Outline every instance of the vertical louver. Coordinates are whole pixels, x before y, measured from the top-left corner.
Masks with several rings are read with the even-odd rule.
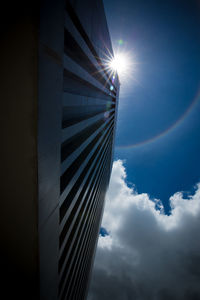
[[[116,99],[118,83],[113,84],[109,75],[105,67],[105,63],[98,53],[92,41],[85,30],[73,6],[69,1],[66,4],[64,39],[64,60],[63,85],[62,130],[61,159],[60,190],[60,199],[59,260],[58,264],[59,278],[59,296],[60,300],[69,299],[84,299],[86,294],[89,277],[103,209],[105,193],[109,182],[113,147],[113,140],[116,117]],[[113,53],[110,48],[108,53]],[[112,92],[110,88],[112,84]]]

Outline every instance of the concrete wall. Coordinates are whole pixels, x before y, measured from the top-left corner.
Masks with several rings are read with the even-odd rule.
[[[38,54],[39,52],[38,87],[38,179],[39,183],[38,190],[39,218],[39,242],[40,264],[40,296],[42,300],[46,300],[57,299],[58,293],[58,277],[59,225],[59,207],[60,185],[60,171],[61,133],[62,111],[63,79],[63,62],[64,40],[64,0],[41,0]]]
[[[37,49],[38,39],[38,12],[36,4],[30,1],[29,7],[25,7],[19,2],[16,4],[9,2],[7,7],[3,9],[4,19],[5,20],[1,27],[3,31],[2,35],[0,55],[1,61],[1,87],[0,91],[1,105],[1,138],[1,171],[1,216],[0,220],[1,232],[0,244],[1,252],[1,266],[0,270],[3,281],[2,287],[5,288],[6,295],[5,299],[13,299],[18,296],[21,299],[35,299],[38,295],[38,235],[37,230],[38,226],[37,205],[37,97],[38,83],[37,79],[38,67],[38,53]]]
[[[88,280],[92,264],[91,262],[99,229],[99,221],[101,217],[105,192],[108,182],[110,171],[116,92],[110,90],[111,81],[103,70],[100,62],[108,53],[107,47],[112,52],[102,1],[73,1],[76,17],[79,21],[79,26],[67,11],[64,0],[44,0],[38,1],[30,0],[25,4],[19,1],[8,3],[6,8],[2,10],[4,19],[0,52],[1,66],[1,130],[3,138],[1,142],[1,216],[0,220],[1,232],[1,266],[0,270],[7,299],[29,299],[54,300],[58,299],[58,288],[63,299],[70,294],[69,299],[77,293],[77,299],[84,299]],[[69,193],[75,185],[77,191]],[[65,212],[68,203],[72,204]],[[78,149],[72,148],[74,142]],[[69,143],[72,136],[74,136],[73,142]],[[83,133],[83,139],[78,139]],[[91,132],[92,123],[94,127]],[[66,157],[62,160],[64,153]],[[78,27],[82,27],[84,32]]]

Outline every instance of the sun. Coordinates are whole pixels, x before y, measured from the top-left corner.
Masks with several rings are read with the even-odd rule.
[[[112,58],[109,63],[109,67],[114,73],[118,72],[117,73],[119,76],[120,77],[126,74],[129,68],[129,60],[128,56],[124,53],[118,53],[113,57]]]
[[[110,78],[112,79],[112,83],[114,83],[115,79],[115,78],[119,77],[118,78],[120,85],[123,84],[123,87],[124,86],[131,83],[129,82],[133,80],[136,81],[135,76],[136,76],[138,61],[137,63],[137,58],[135,54],[132,50],[132,49],[128,51],[124,49],[119,49],[119,48],[114,51],[114,56],[113,53],[109,53],[109,55],[105,55],[104,63],[105,69],[108,73]],[[110,87],[113,88],[113,86]]]

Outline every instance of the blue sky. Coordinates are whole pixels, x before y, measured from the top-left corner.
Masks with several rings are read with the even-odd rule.
[[[129,52],[136,64],[132,66],[132,73],[128,72],[121,80],[116,137],[115,155],[110,184],[106,197],[106,204],[101,228],[88,300],[200,300],[200,240],[199,236],[200,220],[200,59],[200,2],[179,0],[168,1],[156,0],[105,0],[104,4],[109,28],[114,49],[120,48],[121,52]],[[123,40],[122,46],[117,42]]]
[[[132,74],[124,78],[121,86],[117,127],[116,140],[115,159],[125,160],[128,181],[135,184],[138,191],[149,193],[151,197],[161,198],[167,212],[169,211],[168,198],[177,191],[192,191],[194,186],[200,179],[199,169],[200,165],[200,140],[199,136],[200,124],[200,103],[198,93],[200,89],[200,18],[198,1],[158,1],[152,0],[146,1],[140,0],[132,1],[110,0],[104,2],[108,24],[114,49],[120,48],[121,51],[129,51],[137,64],[132,69]],[[166,131],[167,133],[149,143],[145,143],[139,146],[134,145],[158,136]],[[123,45],[119,46],[118,39],[123,39]],[[126,148],[122,147],[131,145],[134,147]],[[177,122],[177,126],[172,127]],[[167,131],[172,126],[171,130]]]

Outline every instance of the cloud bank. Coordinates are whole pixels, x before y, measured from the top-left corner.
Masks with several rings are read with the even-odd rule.
[[[133,187],[126,186],[126,172],[122,160],[114,161],[109,190],[107,194],[106,205],[102,225],[108,234],[103,234],[99,239],[91,284],[89,292],[88,300],[168,300],[200,300],[200,183],[196,188],[194,195],[184,199],[181,192],[176,193],[170,198],[170,202],[172,210],[170,216],[165,215],[160,201],[156,199],[151,201],[147,194],[137,194]]]

